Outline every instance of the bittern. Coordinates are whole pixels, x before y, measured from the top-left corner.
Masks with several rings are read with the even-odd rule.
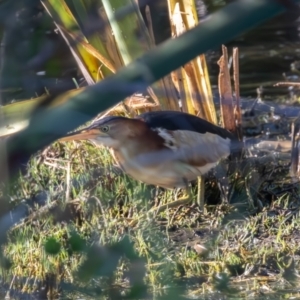
[[[90,140],[97,145],[103,145],[112,149],[114,158],[123,171],[135,179],[145,183],[169,189],[180,188],[186,188],[188,183],[203,175],[218,164],[221,159],[229,156],[231,149],[232,134],[228,131],[194,115],[175,111],[155,111],[141,114],[135,118],[129,118],[118,116],[109,116],[96,121],[88,127],[72,133],[61,139],[62,141],[75,140]]]

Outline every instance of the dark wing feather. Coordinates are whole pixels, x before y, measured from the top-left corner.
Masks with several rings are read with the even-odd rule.
[[[154,111],[141,114],[136,118],[143,120],[149,127],[154,128],[164,128],[171,131],[180,130],[185,130],[197,132],[201,134],[209,133],[216,134],[224,138],[234,139],[234,136],[230,132],[225,129],[215,125],[205,120],[193,115],[186,113],[175,111]]]

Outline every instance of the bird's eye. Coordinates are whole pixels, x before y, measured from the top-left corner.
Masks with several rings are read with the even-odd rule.
[[[103,126],[100,128],[102,132],[107,133],[109,130],[109,126]]]

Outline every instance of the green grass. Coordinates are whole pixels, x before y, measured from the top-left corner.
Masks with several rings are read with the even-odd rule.
[[[291,183],[287,176],[288,168],[275,161],[276,173],[273,165],[251,168],[260,175],[260,183],[242,179],[236,183],[232,205],[207,205],[204,213],[193,205],[165,210],[157,215],[152,207],[174,201],[174,192],[160,190],[155,200],[155,188],[135,181],[112,167],[114,163],[107,149],[96,148],[88,143],[56,143],[30,160],[28,174],[19,177],[10,187],[10,197],[13,206],[19,205],[22,199],[28,199],[22,202],[29,209],[29,216],[13,228],[8,235],[8,240],[4,247],[1,267],[2,281],[14,291],[25,293],[43,293],[51,299],[58,297],[73,299],[77,297],[104,299],[187,299],[191,298],[212,299],[222,294],[224,299],[259,299],[268,296],[275,299],[287,299],[298,296],[299,280],[297,273],[299,269],[299,236],[300,231],[299,204],[299,185]],[[218,193],[214,179],[210,178],[206,183],[207,201],[216,200]],[[247,195],[246,184],[254,200],[254,207]],[[40,199],[40,206],[31,199]]]

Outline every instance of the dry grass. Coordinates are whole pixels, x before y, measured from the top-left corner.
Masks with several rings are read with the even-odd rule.
[[[32,294],[53,299],[59,296],[63,299],[78,297],[104,299],[144,299],[148,298],[169,299],[186,299],[191,298],[214,299],[218,296],[224,299],[256,299],[267,297],[277,299],[298,297],[299,243],[300,235],[299,200],[299,185],[291,183],[287,176],[288,167],[278,162],[264,166],[245,167],[248,177],[235,182],[231,205],[218,205],[219,194],[214,177],[208,178],[206,183],[207,207],[205,214],[193,206],[173,208],[156,215],[152,207],[173,201],[174,193],[165,192],[135,181],[123,174],[114,166],[109,151],[97,148],[88,143],[56,143],[30,160],[27,176],[21,176],[11,185],[10,194],[13,206],[23,205],[29,215],[10,231],[2,259],[2,275],[4,286],[10,288],[10,294],[19,299]],[[252,181],[259,176],[261,181]]]

